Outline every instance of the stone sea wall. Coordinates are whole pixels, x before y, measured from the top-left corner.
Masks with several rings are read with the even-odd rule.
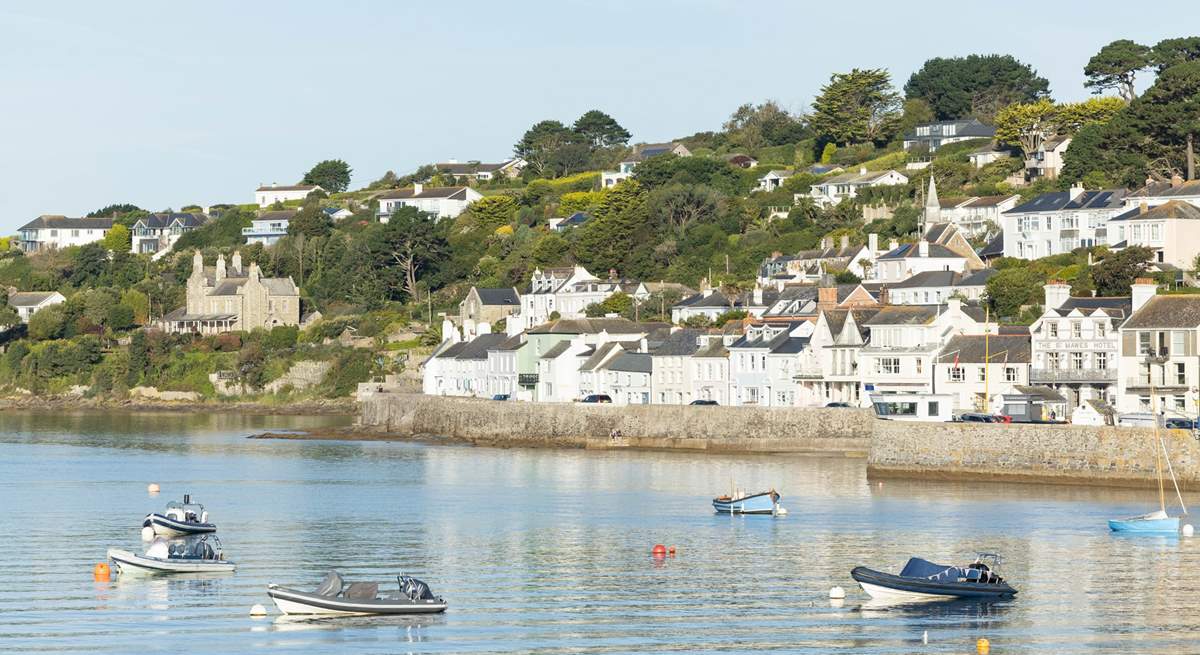
[[[359,428],[406,436],[430,435],[480,444],[612,448],[676,449],[737,452],[821,452],[866,455],[873,418],[869,410],[831,409],[665,406],[623,406],[592,404],[545,404],[428,396],[417,394],[381,394],[362,399]]]
[[[1155,479],[1155,444],[1153,428],[1127,428],[1062,425],[1010,425],[955,423],[926,423],[875,421],[868,458],[868,475],[875,477],[911,477],[956,479],[1031,480],[1069,484],[1090,484],[1144,486]],[[1185,430],[1164,430],[1160,432],[1181,485],[1192,487],[1200,480],[1200,444]]]

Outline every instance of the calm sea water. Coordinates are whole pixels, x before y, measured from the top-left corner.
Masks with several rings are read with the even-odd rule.
[[[1120,538],[1107,533],[1105,519],[1148,510],[1149,494],[1133,491],[1012,485],[903,482],[868,483],[862,459],[494,449],[393,443],[246,440],[256,430],[334,425],[344,419],[213,415],[133,414],[40,415],[0,413],[0,652],[126,653],[154,651],[399,653],[414,652],[626,653],[630,652],[969,653],[980,637],[990,640],[993,653],[1200,653],[1200,539]],[[138,549],[141,519],[185,492],[207,505],[237,574],[196,578],[130,578],[95,584],[90,571],[110,546]],[[896,570],[911,554],[953,562],[981,548],[1007,554],[1005,574],[1022,593],[1003,603],[873,608],[847,574],[858,563]],[[391,582],[400,571],[420,577],[452,604],[446,615],[430,618],[358,618],[295,620],[279,618],[264,589],[269,581],[310,588],[333,566],[349,579]],[[715,516],[709,498],[728,488],[731,478],[748,488],[776,486],[791,514],[785,518]],[[676,557],[655,561],[649,552],[655,542],[678,547]],[[840,608],[827,598],[833,584],[849,592]],[[273,615],[253,620],[247,613],[254,603],[265,604]],[[151,480],[163,486],[158,498],[145,492]]]

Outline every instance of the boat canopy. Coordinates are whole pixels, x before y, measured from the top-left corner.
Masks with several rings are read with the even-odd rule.
[[[924,578],[935,580],[955,581],[961,574],[961,567],[937,564],[923,559],[914,557],[909,559],[900,574],[901,577]]]
[[[333,597],[341,593],[344,586],[344,581],[341,575],[336,571],[330,571],[325,577],[314,593],[318,595]]]

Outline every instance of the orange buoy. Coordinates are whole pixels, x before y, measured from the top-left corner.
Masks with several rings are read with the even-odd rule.
[[[977,639],[977,653],[980,655],[988,655],[990,652],[990,643],[988,639],[984,638]]]
[[[660,544],[656,544],[652,549],[652,554],[657,557],[661,557],[667,555],[667,549],[664,545]]]
[[[674,556],[676,553],[676,547],[672,545],[672,546],[669,547],[668,551],[671,556]]]
[[[105,582],[110,580],[111,572],[109,565],[106,563],[102,562],[95,565],[93,572],[94,580],[97,581]]]

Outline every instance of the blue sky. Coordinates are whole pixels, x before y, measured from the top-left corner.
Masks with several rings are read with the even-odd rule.
[[[1082,67],[1100,46],[1122,37],[1146,43],[1200,31],[1200,2],[1161,2],[1144,11],[1126,2],[927,2],[919,3],[827,2],[455,2],[48,2],[0,7],[0,180],[0,233],[8,233],[40,214],[80,215],[113,202],[130,202],[151,210],[221,202],[251,202],[256,184],[295,182],[317,160],[341,157],[353,166],[355,187],[393,170],[404,174],[431,160],[502,159],[529,124],[548,117],[570,122],[591,107],[611,113],[641,141],[655,141],[715,128],[742,102],[774,99],[791,110],[804,111],[830,73],[857,67],[886,67],[899,87],[927,57],[997,52],[1013,54],[1049,78],[1055,99],[1082,99]]]

